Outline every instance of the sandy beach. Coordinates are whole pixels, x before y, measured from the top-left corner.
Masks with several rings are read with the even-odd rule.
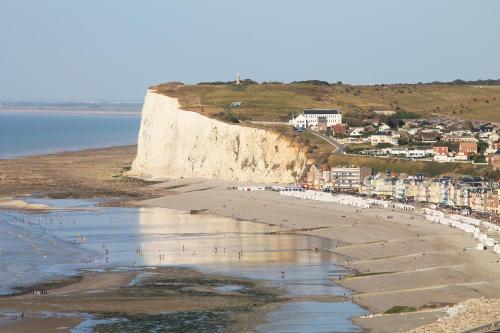
[[[335,204],[280,196],[278,192],[262,191],[238,191],[231,188],[240,184],[213,180],[195,179],[165,180],[150,182],[123,177],[135,154],[135,146],[129,146],[22,158],[0,161],[0,195],[4,196],[3,202],[22,210],[24,203],[16,201],[19,195],[35,194],[58,198],[73,197],[94,197],[119,199],[107,204],[123,206],[162,207],[189,211],[196,210],[228,217],[279,226],[288,233],[313,235],[333,240],[331,250],[337,263],[358,271],[357,275],[337,282],[343,286],[354,291],[353,301],[368,310],[371,315],[353,319],[357,325],[374,332],[394,332],[411,329],[434,322],[439,318],[446,317],[447,307],[472,298],[500,298],[500,265],[494,252],[475,250],[476,241],[462,232],[426,221],[419,214],[380,208],[363,209]],[[413,307],[415,311],[404,313],[384,314],[395,306]],[[103,288],[112,292],[120,283],[103,283]],[[485,316],[478,322],[470,321],[468,325],[474,327],[491,318]],[[18,305],[26,304],[19,295]],[[0,303],[11,304],[3,297]],[[75,325],[82,318],[73,318]],[[32,318],[33,322],[46,319]]]
[[[163,197],[135,202],[137,205],[173,208],[187,210],[207,210],[215,214],[269,224],[274,224],[289,228],[291,232],[311,234],[335,240],[339,245],[331,250],[339,255],[340,264],[358,270],[361,276],[344,279],[338,283],[356,292],[352,299],[375,315],[355,319],[356,323],[365,329],[376,332],[393,332],[413,328],[430,323],[444,315],[443,307],[474,297],[500,298],[500,265],[494,252],[474,250],[476,243],[474,239],[458,231],[426,221],[418,214],[379,208],[362,209],[330,203],[303,200],[280,196],[277,192],[261,191],[236,191],[229,188],[236,184],[212,180],[185,179],[156,184],[151,187],[160,189],[170,188],[170,195]],[[403,314],[382,314],[396,305],[413,307],[420,311]]]

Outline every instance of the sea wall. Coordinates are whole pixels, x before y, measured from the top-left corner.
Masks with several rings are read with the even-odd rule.
[[[300,145],[291,142],[281,134],[272,131],[235,124],[230,124],[206,117],[198,113],[179,109],[180,105],[177,99],[149,90],[144,101],[138,141],[138,151],[129,174],[133,176],[151,179],[166,178],[197,177],[246,182],[271,183],[292,183],[296,176],[301,176],[307,162],[306,155]]]

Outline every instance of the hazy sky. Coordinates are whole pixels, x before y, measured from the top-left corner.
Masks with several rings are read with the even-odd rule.
[[[193,82],[234,79],[236,72],[240,72],[243,78],[287,81],[313,79],[361,84],[372,82],[379,83],[488,78],[500,78],[500,0],[301,0],[146,0],[79,0],[0,0],[0,101],[141,100],[148,86],[165,81]]]

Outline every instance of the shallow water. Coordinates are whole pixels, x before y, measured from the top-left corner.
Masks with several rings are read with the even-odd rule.
[[[349,318],[366,314],[366,312],[358,306],[350,302],[325,303],[315,302],[294,302],[283,305],[280,309],[269,314],[267,323],[257,326],[257,332],[286,332],[315,333],[348,332],[360,332],[359,328],[353,324]]]
[[[2,292],[7,292],[11,288],[33,283],[35,272],[42,271],[41,279],[45,280],[51,274],[67,274],[79,269],[101,269],[122,267],[128,269],[141,266],[188,266],[215,273],[265,280],[271,285],[283,289],[288,295],[346,295],[349,291],[334,284],[331,278],[348,273],[341,267],[333,264],[335,257],[331,251],[335,246],[334,242],[322,238],[300,235],[272,234],[280,229],[274,226],[203,214],[192,214],[161,208],[100,208],[96,211],[92,201],[44,200],[30,200],[34,202],[49,204],[60,207],[78,206],[82,211],[60,211],[44,214],[3,213],[0,217],[0,241],[8,240],[7,251],[3,249],[0,263],[1,279],[10,283],[2,283]],[[365,313],[362,309],[350,302],[338,303],[293,302],[270,314],[269,323],[258,328],[262,332],[298,331],[293,326],[297,324],[301,332],[324,332],[327,327],[336,331],[359,331],[348,318]],[[9,238],[4,231],[14,234],[24,230],[23,238]],[[18,263],[17,248],[23,249],[23,264]],[[289,320],[289,316],[302,319],[296,322]],[[228,291],[239,286],[227,286]],[[36,246],[30,245],[36,240]],[[16,252],[9,250],[15,248]]]
[[[71,151],[92,148],[117,146],[137,143],[137,137],[140,121],[140,113],[135,116],[115,116],[103,115],[65,114],[13,113],[1,112],[0,117],[0,158],[11,158],[30,155],[63,151]]]

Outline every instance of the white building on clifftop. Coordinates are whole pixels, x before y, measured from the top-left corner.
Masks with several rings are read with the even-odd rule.
[[[342,124],[342,114],[341,110],[335,109],[304,109],[304,113],[293,117],[289,122],[289,124],[297,128],[303,128],[312,129],[317,127],[321,123],[325,123],[327,127],[331,127],[337,124]]]

